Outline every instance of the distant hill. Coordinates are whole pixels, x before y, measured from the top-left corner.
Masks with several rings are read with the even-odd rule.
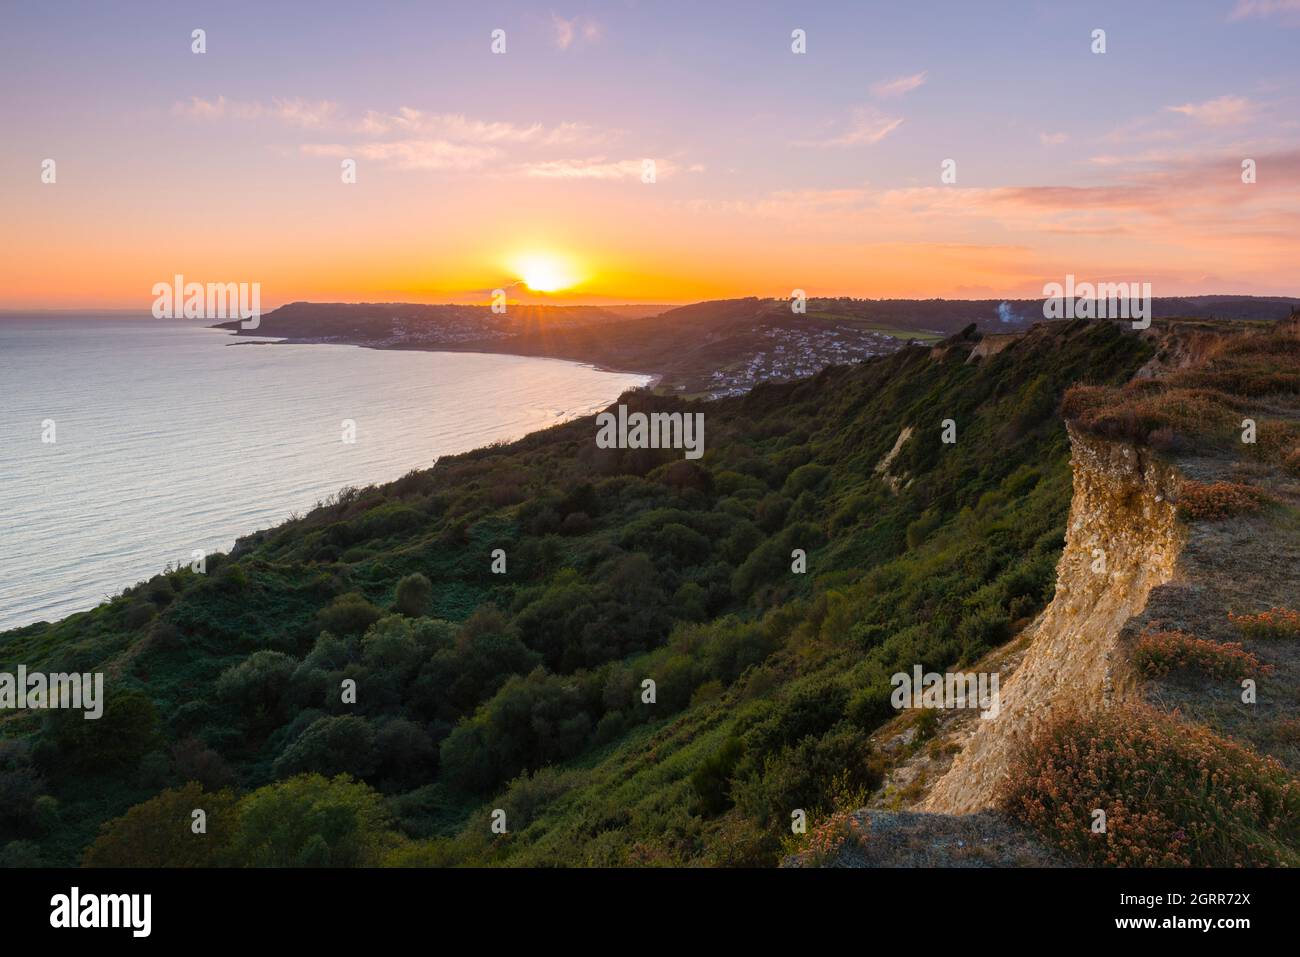
[[[940,299],[855,299],[847,298],[810,300],[809,311],[820,310],[828,314],[847,316],[904,329],[927,330],[951,334],[974,322],[981,331],[995,331],[1004,326],[1027,326],[1044,319],[1043,299],[994,299],[972,300]],[[1298,298],[1224,295],[1210,295],[1195,297],[1154,297],[1152,301],[1154,318],[1203,318],[1266,321],[1284,319],[1300,302]]]
[[[759,382],[791,381],[828,367],[892,352],[908,341],[933,341],[973,325],[985,332],[1021,331],[1044,319],[1042,300],[853,299],[848,297],[808,299],[805,313],[795,314],[786,300],[750,297],[700,302],[684,306],[587,306],[511,305],[505,314],[493,313],[488,306],[385,303],[291,303],[264,315],[257,330],[241,330],[237,321],[220,324],[242,335],[305,342],[347,343],[375,348],[468,351],[542,356],[589,363],[614,370],[657,375],[659,391],[682,395],[722,396],[746,391]],[[1248,320],[1272,320],[1286,317],[1300,299],[1234,296],[1153,299],[1153,315]]]
[[[236,321],[220,325],[242,335],[302,342],[350,343],[374,348],[467,351],[542,356],[584,362],[610,369],[658,375],[660,391],[689,395],[723,395],[746,391],[758,382],[786,381],[813,374],[829,365],[846,363],[894,351],[908,339],[932,340],[939,336],[929,331],[882,327],[849,314],[818,313],[812,301],[807,315],[794,315],[786,303],[755,298],[700,303],[671,309],[650,317],[634,316],[637,307],[596,307],[510,306],[506,314],[495,314],[487,306],[387,304],[292,303],[264,315],[257,329],[243,330]]]

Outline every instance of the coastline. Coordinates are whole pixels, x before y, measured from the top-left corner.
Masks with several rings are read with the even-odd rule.
[[[496,350],[484,348],[482,343],[473,343],[460,348],[455,343],[430,345],[415,343],[379,343],[339,338],[303,338],[299,337],[277,338],[256,338],[239,336],[238,332],[232,332],[231,337],[234,341],[223,343],[228,346],[327,345],[349,346],[384,351],[409,351],[508,356],[543,359],[574,364],[605,373],[643,376],[650,380],[641,387],[656,390],[662,383],[667,373],[614,366],[609,364],[551,354],[519,350]],[[219,324],[207,328],[230,330],[227,324]]]
[[[521,360],[545,360],[565,365],[540,374],[549,381],[563,382],[571,373],[582,381],[587,371],[610,373],[633,381],[613,381],[568,397],[561,386],[531,391],[528,406],[537,406],[542,413],[520,423],[520,431],[500,437],[492,431],[479,433],[467,447],[448,445],[431,446],[428,454],[415,455],[395,464],[382,460],[363,460],[361,471],[350,468],[321,477],[330,480],[301,499],[275,494],[266,499],[273,514],[245,515],[254,508],[233,492],[220,514],[187,528],[181,537],[198,543],[207,554],[230,553],[240,540],[280,526],[294,513],[311,511],[319,502],[349,486],[387,485],[413,469],[431,469],[439,458],[475,451],[501,441],[518,442],[564,421],[589,417],[613,404],[627,391],[653,385],[659,378],[650,373],[628,373],[599,368],[594,364],[542,356],[516,355]],[[164,564],[175,557],[162,546],[152,547],[144,561],[132,555],[123,560],[121,571],[116,566],[100,577],[103,568],[96,567],[85,576],[95,588],[87,589],[53,580],[33,585],[29,593],[14,593],[12,607],[6,607],[0,629],[1,635],[86,614],[103,604],[105,596],[115,596],[161,571]],[[182,338],[203,355],[213,355],[217,360],[230,355],[212,351],[215,345],[282,345],[278,339],[219,338],[200,335],[198,340]],[[312,367],[333,364],[333,368],[347,368],[351,360],[341,354],[328,358],[329,350],[320,350]],[[469,350],[424,350],[420,352],[451,351],[471,359],[474,354],[485,356],[511,355]],[[406,360],[388,359],[389,363],[426,365],[442,359],[418,360],[412,357]],[[509,386],[521,373],[512,372],[509,364],[499,380]],[[257,364],[278,366],[278,356],[268,355],[265,361],[257,359]],[[149,335],[149,321],[141,321],[134,333]],[[98,429],[98,420],[87,420],[82,423],[89,433]],[[137,499],[141,493],[128,489],[123,498]],[[368,471],[373,463],[386,471]],[[196,326],[192,332],[213,328],[209,326]],[[530,361],[522,361],[521,368],[535,364]],[[354,363],[358,365],[373,365],[373,361]],[[334,343],[334,345],[362,345],[358,343]],[[64,598],[79,598],[74,602],[64,602]],[[159,499],[157,505],[169,505]]]

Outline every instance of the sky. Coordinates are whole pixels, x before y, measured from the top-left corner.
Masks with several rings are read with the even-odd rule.
[[[263,307],[296,300],[486,302],[495,288],[523,301],[670,303],[750,295],[952,298],[1033,297],[1071,273],[1081,281],[1150,281],[1154,295],[1300,293],[1300,0],[930,3],[627,0],[445,3],[0,2],[0,309],[149,308],[158,281],[259,282]],[[194,53],[193,30],[204,30],[205,53]],[[504,31],[504,53],[493,52],[495,30]]]

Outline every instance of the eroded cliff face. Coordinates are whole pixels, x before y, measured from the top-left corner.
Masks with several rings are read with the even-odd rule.
[[[1029,647],[1021,664],[1001,688],[1001,710],[997,718],[978,721],[948,771],[936,783],[917,809],[955,815],[993,807],[1013,755],[1058,708],[1093,710],[1121,701],[1135,690],[1135,677],[1117,647],[1125,623],[1143,610],[1152,589],[1172,579],[1185,536],[1172,503],[1181,480],[1176,470],[1131,445],[1098,439],[1071,429],[1073,488],[1066,543],[1058,568],[1055,599],[1033,624]]]

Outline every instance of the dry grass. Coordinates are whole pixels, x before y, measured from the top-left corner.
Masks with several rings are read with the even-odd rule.
[[[1200,361],[1155,379],[1136,379],[1120,387],[1076,386],[1067,391],[1062,406],[1063,415],[1084,431],[1107,438],[1136,442],[1169,452],[1242,446],[1242,418],[1258,418],[1256,443],[1244,445],[1252,455],[1277,464],[1299,453],[1300,436],[1293,425],[1283,420],[1266,420],[1250,414],[1262,397],[1284,398],[1300,394],[1300,324],[1283,323],[1253,332],[1232,331],[1220,335],[1197,333],[1187,339]]]

